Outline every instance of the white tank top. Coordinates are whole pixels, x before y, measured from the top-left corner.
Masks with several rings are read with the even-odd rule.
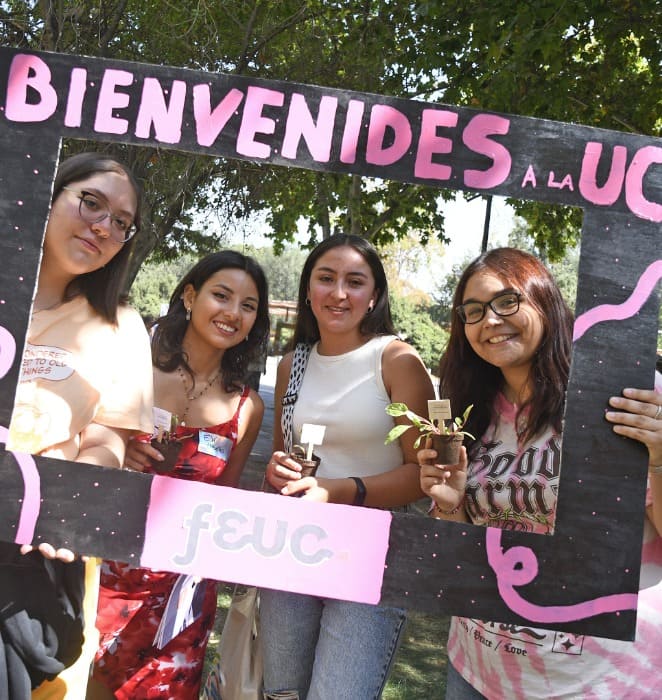
[[[321,356],[316,343],[312,348],[293,414],[293,441],[300,444],[301,429],[304,422],[326,426],[323,445],[314,446],[314,451],[322,460],[316,475],[327,478],[344,478],[348,476],[370,476],[388,471],[404,463],[399,442],[384,445],[384,441],[395,421],[384,411],[390,400],[383,382],[381,367],[383,351],[397,337],[391,335],[375,337],[357,349],[338,356]]]

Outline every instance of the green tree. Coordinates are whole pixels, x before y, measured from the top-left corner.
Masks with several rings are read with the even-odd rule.
[[[298,296],[299,278],[308,252],[294,246],[286,246],[278,256],[271,247],[254,248],[249,246],[240,248],[242,252],[254,258],[262,267],[269,284],[269,296],[271,300],[290,301],[296,301]]]
[[[440,357],[446,346],[448,339],[448,332],[432,320],[429,305],[419,304],[410,298],[392,294],[390,300],[393,319],[396,330],[402,338],[414,346],[428,369],[435,373],[438,366]]]
[[[411,98],[443,100],[449,103],[652,134],[659,133],[661,115],[659,9],[656,2],[641,0],[586,0],[581,3],[499,1],[427,0],[421,3],[402,0],[236,0],[212,3],[99,0],[5,1],[0,6],[0,38],[7,45],[130,60],[302,82]],[[183,249],[199,255],[227,243],[227,232],[254,213],[264,213],[276,251],[293,240],[303,220],[311,243],[337,230],[358,233],[381,245],[415,231],[422,243],[445,234],[440,199],[450,194],[437,189],[384,181],[195,156],[153,149],[114,145],[107,147],[127,160],[146,184],[145,226],[133,262],[132,275],[152,252],[161,260],[175,259]],[[535,233],[537,246],[555,260],[579,238],[578,211],[517,201],[516,208]],[[201,212],[212,212],[220,225],[201,224]],[[67,152],[90,146],[79,142],[66,144]]]
[[[660,2],[643,0],[586,0],[580,3],[543,0],[536,2],[478,0],[470,4],[456,0],[429,0],[418,4],[413,19],[416,28],[402,38],[400,46],[401,64],[413,73],[425,74],[429,80],[424,96],[442,99],[451,104],[464,104],[481,109],[509,112],[643,134],[659,135],[662,124],[662,44],[660,40]],[[539,250],[545,251],[550,260],[561,259],[567,245],[575,245],[580,237],[581,214],[579,210],[516,200],[512,202],[516,212],[525,219]],[[443,58],[437,71],[429,70],[433,51]]]
[[[129,294],[129,300],[131,304],[145,319],[150,318],[156,319],[160,316],[162,307],[168,303],[175,288],[184,275],[197,261],[192,255],[185,255],[176,260],[165,262],[159,261],[146,263],[139,272]]]

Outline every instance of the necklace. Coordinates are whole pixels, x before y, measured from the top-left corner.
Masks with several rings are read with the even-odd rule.
[[[186,376],[180,365],[177,368],[178,373],[182,380],[186,401],[187,401],[185,409],[182,415],[180,423],[182,426],[186,426],[185,421],[189,411],[190,405],[192,402],[198,399],[206,393],[217,380],[222,372],[220,370],[210,379],[205,383],[203,388],[197,393],[189,393],[187,386]],[[194,378],[192,389],[195,388],[195,380]]]

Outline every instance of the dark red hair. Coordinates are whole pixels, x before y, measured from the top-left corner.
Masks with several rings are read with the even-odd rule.
[[[462,303],[466,287],[471,277],[482,272],[494,274],[504,282],[504,288],[512,288],[521,292],[528,303],[538,311],[543,325],[543,333],[540,345],[533,358],[529,381],[531,393],[527,401],[520,409],[530,411],[520,439],[526,442],[551,425],[560,433],[571,356],[573,317],[552,275],[535,255],[513,248],[497,248],[484,253],[470,263],[463,273],[455,291],[449,343],[440,363],[440,397],[451,399],[451,404],[458,412],[470,404],[474,406],[466,429],[479,440],[491,422],[494,401],[504,382],[501,371],[478,356],[471,347],[466,337],[464,325],[455,309]]]

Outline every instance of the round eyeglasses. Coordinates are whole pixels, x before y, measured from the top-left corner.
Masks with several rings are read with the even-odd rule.
[[[519,310],[520,300],[522,296],[519,292],[502,292],[497,295],[487,302],[471,301],[464,304],[460,305],[455,309],[463,323],[469,325],[480,322],[484,317],[488,307],[498,316],[507,316],[515,314]]]
[[[63,189],[74,193],[79,199],[79,215],[86,223],[93,224],[99,223],[107,218],[110,218],[110,236],[115,242],[124,243],[130,240],[135,234],[137,230],[130,217],[118,215],[111,212],[101,198],[93,193],[83,190],[77,190],[65,186]]]

